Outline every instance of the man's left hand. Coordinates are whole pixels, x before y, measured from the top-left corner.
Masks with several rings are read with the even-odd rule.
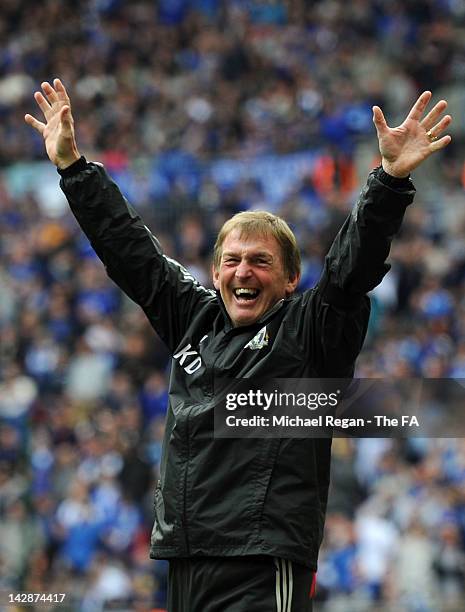
[[[387,124],[382,111],[378,106],[373,106],[373,119],[377,132],[383,168],[390,175],[398,178],[406,177],[417,167],[434,152],[442,149],[450,143],[451,139],[450,135],[441,136],[442,132],[448,127],[452,120],[450,115],[441,116],[447,106],[447,102],[443,100],[439,101],[423,119],[422,117],[432,96],[431,92],[425,91],[420,96],[413,106],[403,123],[398,127],[390,128]]]

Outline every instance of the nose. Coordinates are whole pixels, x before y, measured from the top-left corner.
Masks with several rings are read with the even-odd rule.
[[[244,259],[243,258],[236,268],[235,275],[238,278],[249,278],[252,274],[251,265],[250,267],[249,263]]]

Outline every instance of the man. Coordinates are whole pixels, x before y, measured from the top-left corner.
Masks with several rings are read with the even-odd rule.
[[[300,274],[300,258],[293,234],[283,220],[264,212],[239,214],[225,224],[215,246],[213,276],[216,293],[199,285],[179,264],[164,256],[158,243],[99,164],[88,163],[79,154],[75,140],[69,97],[61,81],[55,78],[53,87],[46,82],[34,96],[45,117],[45,124],[27,114],[24,120],[43,135],[47,152],[61,175],[61,184],[73,212],[113,280],[141,306],[173,356],[169,404],[160,479],[155,493],[155,517],[151,556],[170,559],[169,612],[304,612],[312,609],[311,597],[324,523],[329,480],[330,441],[326,439],[215,439],[213,433],[214,398],[220,378],[274,378],[351,377],[365,336],[369,315],[367,292],[377,286],[389,268],[385,263],[392,240],[415,193],[409,173],[430,155],[450,143],[450,136],[440,136],[451,120],[449,115],[442,116],[447,104],[441,100],[423,117],[432,93],[423,92],[400,127],[389,128],[379,107],[373,108],[383,166],[373,170],[355,208],[337,236],[327,256],[322,276],[316,288],[294,297]]]

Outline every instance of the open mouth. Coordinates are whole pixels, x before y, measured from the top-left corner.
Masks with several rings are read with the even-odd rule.
[[[258,289],[248,288],[244,288],[241,287],[233,289],[233,293],[237,301],[244,303],[254,301],[258,296],[260,292]]]

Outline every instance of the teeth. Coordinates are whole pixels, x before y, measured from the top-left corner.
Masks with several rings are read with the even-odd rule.
[[[235,288],[234,293],[238,296],[243,295],[254,296],[258,293],[256,289],[244,288]]]

